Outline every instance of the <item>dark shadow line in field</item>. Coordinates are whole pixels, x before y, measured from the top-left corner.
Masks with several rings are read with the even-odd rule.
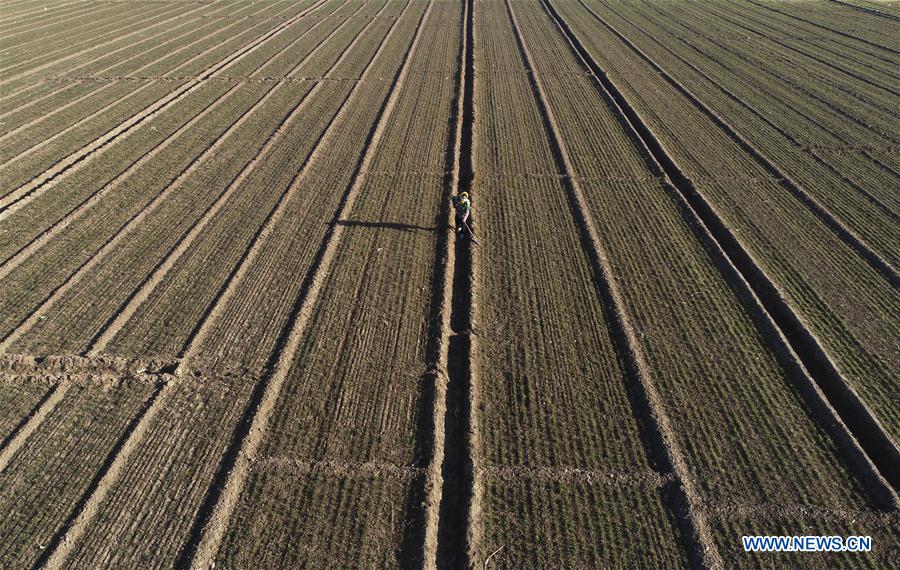
[[[894,21],[900,21],[900,17],[876,9],[858,5],[842,0],[828,0],[828,1],[850,9],[856,10],[877,17]]]
[[[827,30],[833,33],[874,47],[900,56],[900,51],[876,43],[830,27],[818,23],[800,16],[779,10],[775,8],[759,2],[755,0],[748,0],[750,3],[766,9],[775,12],[816,27]],[[868,53],[856,48],[854,48],[863,53]],[[877,57],[872,54],[867,54]]]
[[[624,308],[617,299],[613,284],[591,233],[589,214],[579,202],[580,189],[570,176],[560,180],[583,250],[589,259],[595,289],[599,299],[613,347],[622,366],[623,382],[633,416],[639,427],[639,437],[649,464],[663,475],[673,475],[673,483],[660,487],[660,498],[667,515],[674,522],[678,541],[691,568],[715,567],[720,555],[708,536],[704,514],[698,505],[694,505],[688,487],[690,474],[678,469],[678,450],[666,444],[666,425],[657,418],[660,413],[647,379],[641,369],[639,349],[629,337],[629,327]],[[534,74],[529,74],[529,83],[553,159],[559,172],[571,175],[561,135],[557,130],[541,86]],[[521,60],[528,68],[532,67],[531,58],[509,0],[505,0],[508,17]],[[648,155],[649,151],[643,146],[637,133],[622,125],[624,130],[645,157],[648,168],[656,174],[660,169]],[[541,1],[550,20],[558,25],[561,38],[574,45],[555,9]],[[613,110],[611,95],[598,90],[598,95]]]
[[[573,51],[593,73],[596,88],[602,96],[611,96],[620,121],[635,134],[672,181],[671,188],[685,200],[679,207],[695,234],[710,254],[742,305],[750,310],[752,321],[789,375],[788,380],[804,402],[804,411],[834,439],[841,459],[862,483],[867,497],[877,509],[894,509],[896,500],[888,486],[897,489],[900,478],[900,462],[896,446],[875,417],[848,383],[815,337],[787,303],[782,293],[757,264],[729,228],[681,169],[624,95],[591,56],[548,0],[547,10],[559,24]],[[582,1],[582,6],[597,20],[619,36],[622,42],[644,59],[667,80],[675,82],[667,73]],[[815,383],[824,395],[820,399],[810,382]],[[798,366],[790,350],[797,356],[808,373]],[[875,471],[880,471],[888,483],[881,483]],[[846,426],[833,420],[836,415]],[[674,83],[683,92],[684,86]],[[692,222],[695,217],[701,224]]]
[[[371,221],[349,220],[335,220],[327,224],[331,226],[342,226],[352,228],[390,229],[405,232],[439,232],[442,227],[428,227],[397,222],[383,222]]]

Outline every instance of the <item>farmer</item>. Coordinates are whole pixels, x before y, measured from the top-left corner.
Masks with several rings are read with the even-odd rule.
[[[462,232],[470,214],[471,208],[471,203],[467,192],[463,192],[456,196],[451,196],[450,200],[455,210],[455,217],[456,231],[460,233]]]

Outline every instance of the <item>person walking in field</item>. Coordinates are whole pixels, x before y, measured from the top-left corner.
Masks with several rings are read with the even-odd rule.
[[[463,192],[455,196],[451,196],[450,200],[455,210],[455,220],[456,230],[458,233],[462,233],[465,227],[471,211],[471,203],[467,192]]]

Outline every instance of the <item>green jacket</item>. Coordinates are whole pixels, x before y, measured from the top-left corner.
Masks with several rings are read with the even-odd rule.
[[[471,206],[470,199],[459,196],[454,196],[452,200],[454,208],[456,209],[457,213],[461,215],[465,214],[470,211]]]

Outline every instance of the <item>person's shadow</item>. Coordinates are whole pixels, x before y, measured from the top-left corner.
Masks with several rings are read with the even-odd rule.
[[[439,227],[426,227],[417,225],[393,222],[360,221],[358,220],[336,220],[328,223],[332,226],[357,227],[372,228],[381,228],[392,229],[407,232],[435,232],[439,230]]]

